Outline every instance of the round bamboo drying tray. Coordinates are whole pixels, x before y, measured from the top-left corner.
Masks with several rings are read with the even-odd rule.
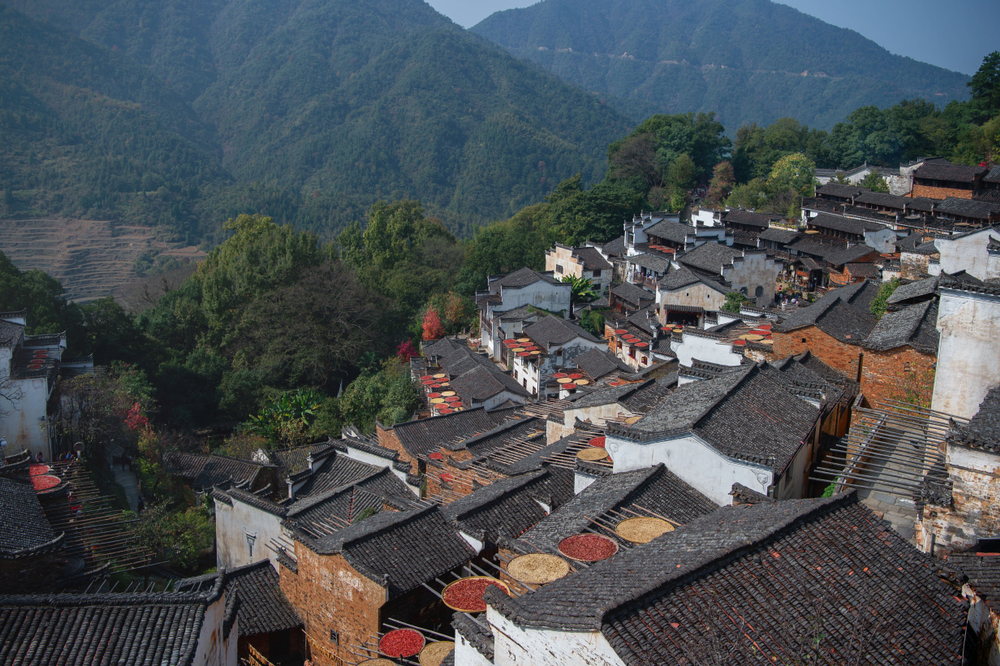
[[[625,520],[618,524],[615,531],[618,536],[630,542],[641,544],[647,543],[664,534],[674,530],[674,526],[665,520],[653,517],[633,517]]]
[[[510,576],[521,582],[531,584],[546,584],[564,577],[569,573],[570,568],[568,563],[558,556],[544,553],[535,553],[516,557],[508,564],[507,571]]]
[[[450,609],[461,612],[475,613],[484,611],[486,606],[485,601],[482,601],[474,607],[461,608],[453,605],[447,600],[449,589],[461,584],[469,581],[484,580],[500,588],[509,596],[510,594],[510,588],[502,580],[487,576],[470,576],[454,581],[446,586],[442,592],[442,601]],[[483,591],[484,594],[488,586]],[[483,606],[480,609],[479,605]]]
[[[609,455],[605,449],[597,447],[591,447],[589,448],[585,448],[578,452],[576,457],[581,460],[589,462],[594,462],[606,459]]]
[[[440,666],[446,657],[454,651],[455,643],[451,641],[438,641],[427,644],[418,656],[420,666]]]

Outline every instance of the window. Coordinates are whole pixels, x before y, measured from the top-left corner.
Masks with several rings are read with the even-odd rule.
[[[335,644],[339,644],[339,633],[335,630],[331,629],[329,632],[329,637],[331,642]]]
[[[256,533],[245,532],[245,536],[248,547],[249,557],[253,558],[253,551],[255,542],[257,537]]]
[[[601,277],[601,269],[597,269],[593,270],[593,277],[597,278]]]
[[[563,274],[564,272],[564,267],[560,264],[556,264],[555,271],[558,274]]]
[[[755,290],[755,298],[759,298],[763,296],[764,290],[763,286],[757,286]]]

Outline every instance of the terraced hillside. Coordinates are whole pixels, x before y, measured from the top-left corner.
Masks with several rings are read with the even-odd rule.
[[[154,230],[146,227],[117,225],[104,221],[50,218],[25,220],[0,220],[0,248],[21,270],[34,269],[42,270],[60,281],[73,301],[87,301],[110,295],[128,283],[137,280],[136,264],[139,257],[166,253],[173,254],[190,255],[155,237]]]

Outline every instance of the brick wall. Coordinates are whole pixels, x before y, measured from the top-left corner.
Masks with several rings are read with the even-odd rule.
[[[862,369],[861,390],[870,404],[878,405],[887,400],[898,400],[930,406],[933,391],[935,355],[923,354],[909,347],[902,347],[888,351],[879,351],[865,350]]]
[[[811,326],[786,333],[775,331],[773,335],[774,356],[779,359],[809,351],[827,365],[843,374],[850,379],[856,380],[858,376],[858,367],[862,349],[858,346],[846,344],[827,334],[815,326]]]
[[[920,184],[915,182],[911,191],[910,196],[916,198],[922,197],[933,199],[944,199],[950,197],[968,199],[972,199],[973,193],[971,189],[965,189],[938,187]]]
[[[409,463],[411,467],[411,473],[415,474],[419,473],[419,465],[418,460],[405,449],[395,431],[390,428],[385,428],[379,424],[376,424],[376,434],[378,443],[382,446],[398,453],[401,461]]]
[[[299,543],[295,543],[298,573],[279,565],[280,587],[291,604],[295,607],[303,621],[314,666],[338,666],[355,663],[359,658],[348,650],[354,645],[363,644],[378,633],[380,626],[380,612],[387,599],[386,589],[357,572],[341,555],[320,555]],[[337,640],[331,640],[330,630],[337,631]]]

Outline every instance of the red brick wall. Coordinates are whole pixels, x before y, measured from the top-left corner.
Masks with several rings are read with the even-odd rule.
[[[298,561],[298,574],[279,565],[281,589],[303,620],[313,663],[317,666],[339,666],[356,663],[359,658],[347,650],[353,646],[362,644],[377,635],[380,625],[380,611],[387,598],[386,590],[358,572],[340,555],[320,555],[296,542],[296,557]],[[335,642],[330,640],[330,630],[338,632],[339,640]]]
[[[971,189],[959,189],[953,188],[937,187],[919,184],[915,182],[909,196],[914,198],[923,197],[933,199],[944,199],[950,197],[968,199],[972,199],[973,193]]]
[[[410,464],[411,468],[411,473],[415,474],[419,473],[418,460],[405,449],[396,433],[393,429],[386,429],[376,423],[376,434],[378,443],[382,446],[398,453],[401,460]]]
[[[859,346],[846,344],[827,334],[814,325],[786,333],[774,331],[773,338],[774,356],[779,359],[809,351],[827,365],[853,380],[857,380],[859,360],[862,351]]]
[[[865,350],[861,381],[861,390],[871,405],[878,405],[888,400],[914,402],[929,406],[933,390],[935,356],[921,353],[909,347],[903,347],[888,351],[877,351]]]

